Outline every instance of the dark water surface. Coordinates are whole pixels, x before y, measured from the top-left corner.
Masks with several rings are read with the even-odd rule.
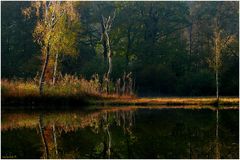
[[[181,109],[177,108],[167,109],[157,107],[151,108],[125,107],[117,107],[119,108],[90,109],[79,111],[57,111],[45,112],[41,111],[29,112],[19,112],[2,111],[1,134],[1,150],[2,158],[239,158],[239,137],[238,110],[195,109]]]

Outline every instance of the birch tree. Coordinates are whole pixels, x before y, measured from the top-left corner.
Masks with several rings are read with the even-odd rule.
[[[103,45],[104,51],[104,57],[106,56],[105,54],[107,54],[108,60],[108,70],[106,75],[107,81],[107,93],[111,92],[110,91],[109,87],[110,83],[110,76],[112,72],[112,53],[110,45],[110,41],[109,34],[111,27],[113,21],[115,17],[115,11],[112,17],[110,16],[107,18],[105,18],[102,14],[101,25],[102,31],[102,35],[101,40]]]
[[[31,7],[24,9],[23,12],[27,17],[30,17],[34,13],[37,18],[37,23],[35,27],[33,35],[34,39],[41,47],[42,53],[45,57],[40,77],[39,82],[39,91],[41,96],[43,93],[43,87],[45,79],[46,70],[48,66],[50,57],[56,49],[53,48],[57,46],[57,45],[61,46],[59,41],[60,37],[61,37],[61,33],[66,33],[66,31],[64,31],[62,27],[58,27],[65,22],[70,23],[74,21],[77,17],[77,14],[74,9],[73,2],[69,2],[49,1],[43,1],[39,2],[33,2],[31,3]],[[59,56],[55,56],[56,60]],[[57,65],[57,59],[55,64]],[[59,48],[62,49],[61,47]]]
[[[215,18],[215,23],[214,38],[214,46],[215,62],[215,71],[216,93],[217,103],[219,100],[219,72],[220,60],[221,46],[222,48],[221,44],[221,40],[220,29],[218,23],[218,18]]]
[[[215,76],[216,92],[217,104],[219,101],[219,74],[222,63],[221,55],[223,50],[226,48],[235,36],[234,33],[228,32],[227,28],[223,28],[222,25],[222,24],[227,22],[229,23],[231,22],[226,21],[223,16],[224,13],[221,12],[224,6],[224,5],[220,3],[220,4],[216,6],[216,14],[214,18],[213,27],[213,38],[214,56],[214,62]]]
[[[60,55],[73,56],[77,56],[78,52],[76,44],[77,40],[77,34],[79,30],[80,26],[79,24],[78,17],[77,17],[73,19],[69,23],[68,16],[66,15],[64,16],[63,16],[59,22],[59,25],[55,27],[54,37],[55,37],[52,43],[52,53],[53,51],[52,57],[54,61],[53,68],[52,66],[53,71],[52,78],[52,84],[54,85],[56,81],[57,71],[58,71],[59,61]]]

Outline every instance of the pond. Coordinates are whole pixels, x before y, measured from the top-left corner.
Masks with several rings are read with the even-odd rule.
[[[93,107],[78,111],[35,111],[29,112],[17,111],[2,111],[1,132],[1,136],[2,158],[172,158],[230,158],[237,159],[239,156],[239,109],[193,109],[177,107],[172,108],[162,107],[130,107]]]

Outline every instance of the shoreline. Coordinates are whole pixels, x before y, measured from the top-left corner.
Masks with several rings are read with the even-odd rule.
[[[37,96],[15,97],[6,97],[2,96],[1,101],[2,109],[20,109],[18,108],[25,109],[77,109],[86,108],[89,106],[103,106],[101,107],[110,106],[169,106],[170,109],[172,105],[173,106],[202,106],[200,107],[207,106],[212,106],[216,107],[221,106],[230,106],[239,107],[239,97],[220,97],[218,105],[215,97],[167,97],[149,98],[127,97],[116,97],[118,96],[113,97],[85,96],[69,96],[65,97],[55,96]]]
[[[211,105],[216,106],[217,104],[216,98],[214,97],[174,97],[168,98],[170,97],[165,98],[163,97],[159,97],[157,98],[142,98],[122,99],[117,99],[105,101],[96,101],[95,105],[96,104],[97,105],[101,104],[102,105],[133,105],[146,106],[165,105],[169,106],[182,105],[196,105],[200,106],[205,105]],[[231,105],[239,105],[239,98],[237,97],[223,97],[219,99],[219,101],[218,105],[228,106]]]

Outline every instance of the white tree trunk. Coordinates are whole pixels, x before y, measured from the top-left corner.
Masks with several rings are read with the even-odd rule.
[[[43,93],[43,88],[45,77],[45,75],[47,67],[49,61],[50,53],[49,52],[50,48],[49,43],[48,43],[46,51],[46,56],[44,64],[42,70],[39,82],[39,91],[41,96]]]
[[[218,76],[219,72],[218,74],[218,69],[216,69],[216,97],[218,102],[219,98],[219,74]]]
[[[52,84],[55,85],[56,79],[57,68],[58,62],[58,53],[56,53],[55,57],[55,61],[54,65],[53,74]]]
[[[219,76],[220,60],[220,55],[222,46],[221,45],[221,34],[218,24],[218,19],[215,19],[215,28],[214,37],[215,53],[215,73],[216,87],[216,91],[217,105],[219,102]]]

